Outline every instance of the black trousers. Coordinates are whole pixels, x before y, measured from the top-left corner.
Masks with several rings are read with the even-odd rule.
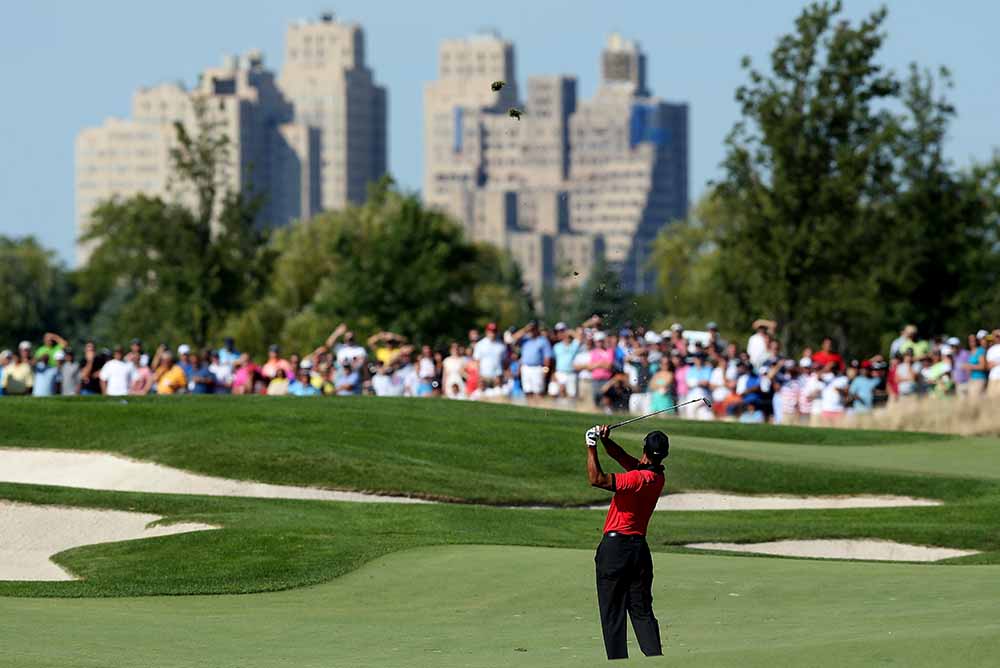
[[[605,535],[598,547],[595,558],[598,602],[605,646],[608,659],[628,658],[625,617],[627,610],[640,648],[645,656],[656,656],[662,654],[658,622],[653,613],[651,591],[653,576],[652,559],[644,536],[619,534],[612,532]]]

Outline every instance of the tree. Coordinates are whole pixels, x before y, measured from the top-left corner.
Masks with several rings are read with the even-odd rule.
[[[173,172],[171,186],[178,194],[177,203],[144,195],[106,201],[95,208],[83,241],[96,244],[88,263],[80,273],[80,303],[102,317],[97,322],[106,337],[119,340],[136,335],[156,341],[187,341],[204,346],[229,314],[239,311],[261,290],[272,256],[265,248],[270,230],[256,222],[260,201],[229,189],[230,141],[202,99],[194,99],[195,132],[191,135],[182,123],[174,124],[178,142],[171,152]]]
[[[3,316],[0,320],[0,348],[12,348],[22,340],[38,342],[46,331],[58,331],[64,334],[72,316],[69,307],[71,291],[67,273],[52,251],[44,248],[32,236],[16,239],[0,235],[0,302],[3,306]]]
[[[460,226],[441,213],[424,208],[416,196],[400,193],[387,178],[372,188],[367,203],[323,214],[276,233],[273,246],[276,255],[268,293],[259,303],[231,319],[230,327],[243,349],[253,352],[255,347],[277,342],[291,350],[308,350],[318,344],[338,322],[345,321],[361,334],[387,329],[416,340],[438,345],[463,336],[468,325],[509,317],[518,322],[530,315],[530,302],[515,264],[507,255],[495,249],[466,242]]]
[[[748,58],[743,60],[751,81],[735,92],[743,117],[726,139],[725,177],[718,190],[727,214],[717,239],[720,255],[719,274],[746,323],[764,314],[776,319],[787,342],[813,341],[832,334],[845,348],[847,341],[873,346],[879,334],[879,271],[882,231],[894,222],[889,208],[893,191],[893,143],[898,124],[884,106],[897,95],[899,84],[874,61],[884,39],[881,27],[887,12],[879,9],[856,26],[834,19],[842,7],[838,2],[809,5],[796,21],[796,32],[780,38],[772,54],[770,77],[753,68]]]
[[[877,11],[856,25],[839,18],[839,1],[808,5],[797,19],[794,32],[780,37],[771,55],[770,71],[760,71],[744,58],[749,81],[735,92],[743,116],[728,136],[723,180],[709,190],[688,219],[665,227],[655,245],[654,257],[666,311],[679,319],[712,318],[731,331],[743,331],[759,316],[775,319],[785,346],[813,344],[830,334],[846,352],[871,353],[905,322],[916,322],[925,332],[968,331],[1000,316],[994,287],[999,276],[1000,161],[958,172],[944,159],[944,142],[954,110],[940,92],[951,84],[946,70],[936,76],[914,65],[903,81],[876,62],[884,40],[885,9]]]

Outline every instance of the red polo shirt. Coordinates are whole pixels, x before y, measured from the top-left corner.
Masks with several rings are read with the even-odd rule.
[[[619,474],[612,474],[615,493],[609,509],[603,531],[635,535],[645,535],[649,521],[664,487],[665,479],[662,466],[655,469],[640,468]]]

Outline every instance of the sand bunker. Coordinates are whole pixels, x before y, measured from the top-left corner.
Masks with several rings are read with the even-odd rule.
[[[785,556],[806,557],[828,559],[846,559],[888,561],[930,562],[975,554],[979,551],[905,544],[889,541],[865,539],[823,539],[821,540],[787,540],[757,543],[695,543],[684,546],[690,548]]]
[[[105,453],[22,449],[0,449],[0,482],[39,484],[116,491],[120,491],[296,499],[310,499],[365,502],[423,503],[428,501],[406,497],[398,497],[232,480],[190,473],[179,469]]]
[[[53,555],[74,547],[93,544],[155,537],[218,528],[210,525],[191,523],[147,526],[162,518],[157,515],[133,512],[25,504],[0,501],[0,580],[73,580],[77,578],[49,560]]]
[[[941,505],[940,501],[902,496],[872,495],[842,496],[812,496],[808,497],[786,496],[757,496],[739,495],[717,492],[684,492],[670,494],[660,497],[656,511],[693,511],[823,509],[892,507],[927,506]],[[608,504],[589,506],[594,509],[607,509]]]

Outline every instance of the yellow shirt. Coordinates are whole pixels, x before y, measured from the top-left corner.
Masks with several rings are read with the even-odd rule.
[[[168,370],[160,375],[157,382],[157,394],[173,394],[185,389],[187,385],[187,381],[186,376],[182,368],[178,365],[174,365]]]

